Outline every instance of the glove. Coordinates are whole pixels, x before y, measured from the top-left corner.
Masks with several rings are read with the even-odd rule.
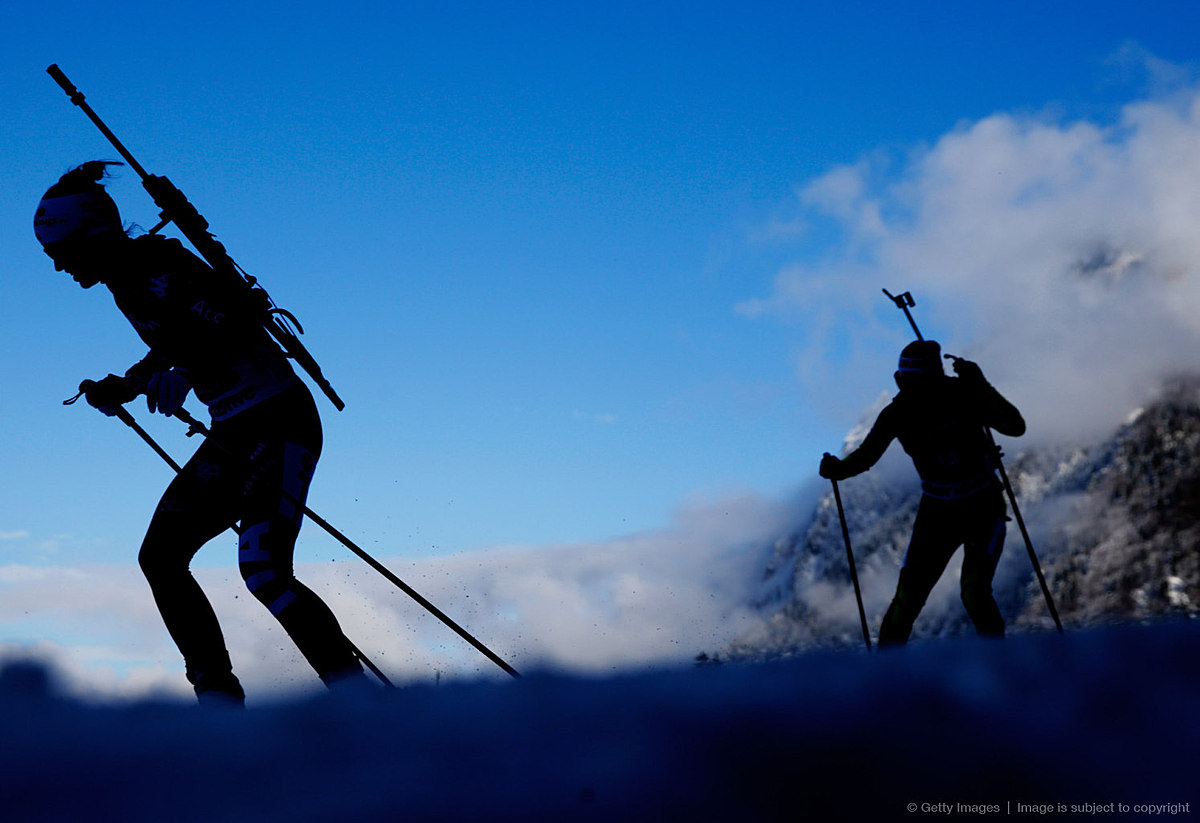
[[[79,386],[89,404],[107,416],[115,416],[121,411],[121,406],[136,397],[137,391],[132,388],[124,377],[111,374],[98,381],[86,380]]]
[[[961,378],[974,383],[983,384],[987,382],[980,367],[975,362],[960,358],[954,358],[952,365],[954,372]]]
[[[840,480],[845,479],[846,475],[843,468],[841,459],[829,453],[825,453],[821,461],[819,468],[819,473],[821,477],[833,480]]]
[[[186,372],[180,369],[173,369],[168,371],[160,371],[153,374],[148,381],[146,389],[147,405],[150,412],[157,411],[168,416],[173,415],[181,409],[191,388],[190,380]]]

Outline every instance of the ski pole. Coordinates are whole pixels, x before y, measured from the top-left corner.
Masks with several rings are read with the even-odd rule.
[[[831,478],[831,482],[838,512],[848,560],[850,574],[854,589],[865,643],[869,652],[872,647],[866,615],[855,565],[847,523],[837,481]]]
[[[515,678],[521,678],[520,673],[428,600],[334,527],[306,506],[303,513],[344,546],[363,560],[386,579],[406,594],[508,674]]]
[[[357,646],[347,639],[347,642],[355,655],[365,667],[375,675],[386,688],[394,690],[395,686],[386,676]]]
[[[1001,459],[1002,455],[1001,449],[996,443],[990,428],[985,425],[984,429],[995,458],[996,466],[1014,513],[1015,518],[1025,543],[1036,576],[1052,617],[1059,633],[1065,632],[1050,591],[1016,500],[1015,493]]]
[[[118,406],[115,416],[134,431],[178,474],[182,471],[181,466],[139,425],[130,412],[122,406]],[[236,524],[233,528],[237,530]]]

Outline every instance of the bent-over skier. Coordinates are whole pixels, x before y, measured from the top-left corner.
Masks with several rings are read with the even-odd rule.
[[[131,238],[123,229],[117,207],[100,182],[109,163],[94,160],[68,172],[45,193],[36,210],[35,234],[58,271],[66,271],[86,290],[101,282],[151,351],[121,376],[109,375],[85,393],[88,403],[109,415],[117,414],[121,405],[144,393],[150,411],[170,415],[180,411],[190,391],[209,408],[212,432],[168,486],[151,519],[138,558],[166,627],[184,658],[187,677],[201,703],[244,704],[244,691],[235,674],[215,612],[189,570],[190,560],[205,543],[239,522],[238,567],[251,594],[270,610],[326,685],[366,680],[356,653],[327,604],[293,576],[293,554],[309,487],[322,445],[321,423],[310,392],[263,328],[264,306],[254,306],[245,291],[221,282],[210,267],[176,240],[150,234]]]
[[[923,340],[910,343],[901,353],[895,379],[900,392],[880,413],[862,444],[842,460],[828,453],[821,459],[820,476],[838,481],[866,471],[879,460],[895,438],[911,458],[922,482],[923,492],[897,588],[879,631],[879,645],[905,644],[926,599],[959,545],[964,547],[961,581],[961,599],[979,635],[1004,636],[1004,622],[992,593],[992,583],[1005,539],[1007,514],[1002,486],[996,475],[995,451],[984,427],[990,427],[1008,436],[1021,436],[1026,425],[1019,411],[988,383],[977,363],[954,358],[955,379],[944,374],[939,343]]]

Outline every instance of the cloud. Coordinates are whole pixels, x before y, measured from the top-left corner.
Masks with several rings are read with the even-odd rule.
[[[897,348],[912,337],[906,322],[880,292],[911,290],[918,302],[914,315],[926,336],[938,338],[947,350],[979,360],[991,380],[1025,410],[1032,436],[1056,439],[1099,435],[1155,390],[1166,373],[1196,368],[1200,339],[1200,235],[1194,228],[1200,209],[1200,94],[1195,86],[1161,91],[1155,97],[1128,103],[1113,123],[1058,122],[1042,117],[1001,113],[957,127],[928,147],[885,163],[877,157],[830,171],[799,189],[798,206],[804,221],[834,223],[819,254],[806,247],[803,259],[780,269],[770,294],[744,301],[737,309],[748,317],[776,316],[803,326],[804,353],[796,359],[801,379],[814,384],[844,386],[836,398],[813,395],[817,403],[867,403],[890,376]]]
[[[680,510],[672,527],[607,542],[551,547],[513,547],[435,558],[380,558],[391,570],[505,660],[522,671],[549,669],[583,673],[687,663],[699,653],[717,651],[761,620],[749,605],[760,580],[765,545],[789,526],[795,505],[747,494],[695,501]],[[128,697],[150,692],[187,695],[181,662],[165,631],[140,572],[133,565],[72,568],[0,566],[0,625],[6,638],[23,638],[0,645],[0,657],[29,656],[47,659],[62,671],[71,691],[90,697]],[[354,643],[396,682],[432,681],[440,677],[506,677],[497,666],[357,558],[346,554],[344,561],[297,562],[297,575],[331,606]],[[246,592],[235,567],[197,570],[196,576],[217,610],[237,672],[256,700],[320,686],[277,622]]]

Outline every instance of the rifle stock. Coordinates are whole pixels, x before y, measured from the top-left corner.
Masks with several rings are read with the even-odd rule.
[[[298,337],[280,317],[293,321],[299,332],[304,333],[293,315],[275,305],[264,289],[234,261],[225,248],[209,230],[209,224],[179,188],[166,177],[148,173],[86,102],[85,96],[75,87],[55,63],[46,70],[70,98],[98,128],[141,179],[142,185],[160,209],[160,222],[151,233],[169,222],[173,223],[218,275],[226,278],[249,297],[251,305],[265,305],[263,326],[289,358],[293,359],[311,378],[338,410],[344,409],[344,403],[324,376],[319,366]]]

